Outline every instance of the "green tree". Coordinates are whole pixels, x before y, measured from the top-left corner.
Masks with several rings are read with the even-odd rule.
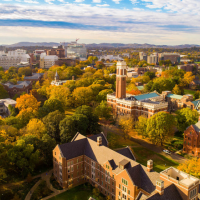
[[[113,93],[113,90],[111,89],[107,89],[100,91],[97,96],[96,98],[98,102],[104,101],[107,100],[107,94],[109,94]]]
[[[19,139],[13,147],[13,148],[8,151],[7,155],[11,165],[15,167],[15,169],[19,172],[21,172],[21,175],[26,176],[29,172],[33,172],[33,171],[35,167],[37,163],[38,165],[40,158],[40,154],[38,149],[35,149],[33,145],[31,144],[27,144],[24,139]]]
[[[180,132],[181,131],[184,132],[188,126],[192,125],[193,124],[197,123],[199,115],[197,111],[196,110],[192,110],[189,108],[182,108],[181,110],[177,110],[176,112],[177,116],[176,116],[178,124],[178,128]]]
[[[32,69],[29,67],[22,67],[18,69],[18,74],[22,76],[23,75],[27,76],[31,76],[32,74]]]
[[[64,118],[65,117],[63,113],[62,113],[57,110],[57,111],[52,112],[47,115],[47,116],[43,118],[43,123],[45,124],[47,132],[47,134],[53,138],[59,143],[60,141],[60,131],[59,127],[60,121],[62,121]]]
[[[75,114],[82,114],[86,116],[87,116],[88,121],[90,122],[88,127],[87,129],[87,133],[90,134],[95,134],[99,133],[100,129],[100,125],[98,124],[99,118],[98,120],[98,116],[95,115],[91,107],[86,105],[85,105],[78,107],[75,112]]]
[[[145,72],[144,75],[145,76],[149,76],[149,77],[151,80],[156,77],[155,74],[155,72],[147,71],[149,72]]]
[[[60,135],[62,143],[69,142],[74,136],[77,132],[79,132],[84,135],[88,134],[87,133],[87,129],[89,124],[89,121],[86,115],[80,114],[75,114],[70,117],[67,117],[63,119],[60,123],[59,127],[60,129]]]
[[[95,114],[100,118],[106,119],[107,120],[111,119],[112,115],[112,108],[109,106],[108,106],[106,101],[102,101],[95,109]]]
[[[48,109],[49,113],[54,111],[59,110],[60,112],[64,112],[64,110],[61,102],[57,99],[49,98],[51,99],[46,100],[44,104],[44,108],[45,107]]]
[[[194,98],[197,99],[199,99],[200,95],[200,91],[196,91],[194,94]]]
[[[174,116],[168,113],[164,112],[160,112],[150,117],[152,118],[148,119],[147,125],[147,129],[148,137],[152,142],[156,144],[160,144],[162,147],[164,143],[172,138],[174,133],[174,129],[176,124],[176,121]]]
[[[0,84],[0,99],[4,99],[9,97],[8,92],[4,89],[3,85]]]

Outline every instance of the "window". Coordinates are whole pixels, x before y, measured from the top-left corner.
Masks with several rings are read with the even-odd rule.
[[[119,183],[119,187],[121,190],[121,185]]]
[[[128,181],[122,178],[122,183],[126,185],[128,185]]]
[[[71,165],[73,165],[73,161],[71,161]]]
[[[79,159],[77,159],[77,164],[79,161]]]
[[[77,166],[77,170],[79,168],[78,164]]]
[[[128,194],[130,195],[130,190],[128,190]]]
[[[112,175],[112,178],[114,178],[114,175]]]
[[[120,190],[119,192],[119,196],[121,196]]]
[[[56,151],[55,154],[56,156]]]

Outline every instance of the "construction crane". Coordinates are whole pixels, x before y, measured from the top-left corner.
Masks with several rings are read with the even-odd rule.
[[[78,37],[76,40],[76,44],[79,39]]]

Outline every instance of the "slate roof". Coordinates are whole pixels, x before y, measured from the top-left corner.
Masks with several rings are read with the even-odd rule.
[[[25,76],[24,79],[29,79],[30,80],[34,79],[38,79],[44,75],[44,73],[33,73],[32,76]]]
[[[97,141],[97,137],[101,136],[102,138],[102,145],[107,146],[108,146],[108,142],[107,139],[106,139],[104,134],[102,133],[94,135],[93,135],[88,138],[92,139],[93,141]]]
[[[146,94],[134,96],[136,100],[140,101],[145,99],[154,98],[152,97],[156,97],[160,96],[156,93],[148,93],[150,94]]]
[[[135,161],[135,157],[133,155],[131,151],[128,147],[126,147],[124,148],[116,151],[119,153],[122,155],[123,155]]]
[[[97,144],[96,139],[95,141],[93,140],[95,137],[89,138],[87,138],[79,133],[77,133],[70,143],[62,144],[63,145],[58,145],[63,155],[66,159],[67,160],[81,155],[85,155],[102,165],[106,163],[107,162],[109,162],[112,167],[113,173],[118,174],[124,170],[119,168],[119,163],[124,160],[129,163],[125,169],[130,176],[131,179],[134,184],[143,189],[149,193],[153,192],[155,189],[156,180],[160,179],[159,178],[159,173],[155,172],[148,172],[146,167],[141,165],[135,161],[131,158],[129,158],[103,145],[99,146]],[[99,133],[96,137],[97,139]]]
[[[167,97],[172,98],[178,99],[182,99],[184,97],[182,95],[170,94],[168,94]]]
[[[200,132],[200,121],[199,121],[194,125],[192,125],[194,128],[196,132]]]
[[[164,193],[165,194],[161,195],[158,193],[157,193],[152,196],[146,199],[149,200],[183,200],[178,191],[175,185],[173,184],[171,184],[171,185],[164,189]]]
[[[5,85],[9,88],[20,88],[27,87],[32,83],[29,81],[19,81],[18,80],[17,85],[11,84],[13,83],[8,82],[3,85]]]

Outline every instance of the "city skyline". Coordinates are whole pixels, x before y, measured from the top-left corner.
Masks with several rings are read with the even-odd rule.
[[[199,14],[200,2],[197,0],[159,0],[93,0],[77,0],[73,1],[59,0],[1,0],[0,7],[0,44],[10,44],[24,41],[31,42],[59,42],[63,41],[68,42],[80,37],[82,43],[101,43],[105,42],[110,43],[148,43],[158,45],[200,44],[199,33]]]

